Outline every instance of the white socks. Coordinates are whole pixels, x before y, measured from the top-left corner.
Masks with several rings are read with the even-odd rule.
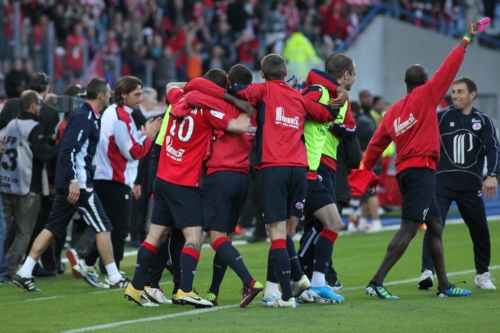
[[[321,287],[325,285],[326,285],[325,276],[325,274],[315,271],[313,271],[313,273],[311,281],[311,286],[314,287]]]
[[[112,263],[105,266],[108,275],[108,279],[110,283],[114,284],[118,282],[121,278],[122,276],[120,272],[119,272],[115,262]]]
[[[36,261],[32,258],[28,256],[25,261],[25,262],[17,274],[24,278],[32,278],[32,272],[36,264]]]
[[[268,298],[272,296],[273,294],[277,294],[279,292],[278,285],[277,283],[273,283],[268,281],[266,281],[266,285],[265,289],[264,298]]]

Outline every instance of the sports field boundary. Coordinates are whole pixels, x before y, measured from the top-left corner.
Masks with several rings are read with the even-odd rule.
[[[187,316],[229,309],[238,307],[240,304],[233,304],[231,305],[220,306],[204,309],[200,309],[153,317],[149,317],[137,319],[92,326],[64,331],[61,333],[74,333],[94,331],[112,328],[124,325],[155,321],[173,318],[183,316]],[[384,283],[384,286],[398,285],[409,283],[418,282],[419,278],[411,278],[413,279],[408,279]],[[448,277],[468,274],[477,272],[474,268],[469,270],[451,272],[447,274]],[[365,286],[357,286],[355,287],[343,288],[340,292],[345,292],[361,290],[365,288]],[[500,265],[489,266],[489,271],[500,269]],[[255,301],[252,303],[259,303],[261,302]]]

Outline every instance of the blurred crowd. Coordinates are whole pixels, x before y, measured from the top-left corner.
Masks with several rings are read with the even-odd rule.
[[[372,0],[244,0],[205,1],[185,0],[26,0],[18,1],[0,0],[0,98],[17,97],[26,87],[27,78],[34,71],[43,71],[52,74],[55,92],[60,94],[66,85],[77,83],[85,84],[88,76],[105,76],[113,85],[116,77],[131,74],[162,92],[167,82],[186,81],[212,68],[229,69],[234,63],[243,63],[251,69],[258,69],[260,59],[266,54],[273,52],[283,54],[287,59],[295,56],[297,47],[310,50],[308,68],[335,50],[338,45],[354,32],[370,8],[379,3]],[[494,10],[495,0],[385,0],[386,5],[410,10],[416,14],[412,18],[393,9],[388,14],[419,25],[434,28],[435,23],[418,19],[424,16],[442,20],[448,24],[463,24],[463,17],[475,19],[480,13],[487,14]],[[465,16],[459,16],[462,7]]]

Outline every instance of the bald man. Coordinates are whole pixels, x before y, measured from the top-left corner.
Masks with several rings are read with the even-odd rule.
[[[386,148],[393,140],[396,145],[397,157],[395,162],[397,179],[403,198],[402,209],[402,219],[400,229],[390,242],[385,256],[379,269],[366,287],[366,294],[384,299],[397,300],[397,296],[391,295],[383,285],[385,277],[402,256],[423,222],[427,225],[428,241],[428,249],[434,263],[439,283],[437,297],[467,296],[472,293],[468,290],[460,289],[451,284],[446,275],[442,242],[442,223],[435,195],[436,166],[439,160],[440,142],[436,108],[448,90],[459,69],[464,58],[466,48],[472,36],[477,35],[477,23],[469,25],[467,34],[459,45],[453,49],[434,76],[429,81],[426,69],[420,65],[414,65],[408,68],[405,75],[405,81],[407,88],[407,95],[389,108],[368,146],[365,155],[364,168],[371,171]]]

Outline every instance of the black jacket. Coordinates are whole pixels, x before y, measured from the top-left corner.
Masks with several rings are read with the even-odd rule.
[[[337,201],[347,204],[351,198],[349,185],[347,179],[351,169],[358,169],[361,161],[361,152],[358,140],[356,139],[350,142],[341,140],[337,148],[337,159],[336,192]]]
[[[28,139],[33,154],[32,175],[30,190],[31,192],[40,193],[42,192],[42,174],[43,162],[51,160],[56,158],[58,153],[58,146],[54,146],[50,147],[45,137],[41,125],[36,125],[29,134]],[[37,115],[27,112],[21,112],[18,118],[21,119],[30,119],[38,121]]]
[[[139,160],[138,171],[136,179],[134,182],[134,185],[142,185],[145,181],[144,177],[148,175],[149,171],[149,165],[151,161],[151,149],[147,155],[143,158]],[[145,126],[147,119],[142,113],[140,109],[133,110],[131,115],[134,122],[138,130],[140,130],[142,126]]]

